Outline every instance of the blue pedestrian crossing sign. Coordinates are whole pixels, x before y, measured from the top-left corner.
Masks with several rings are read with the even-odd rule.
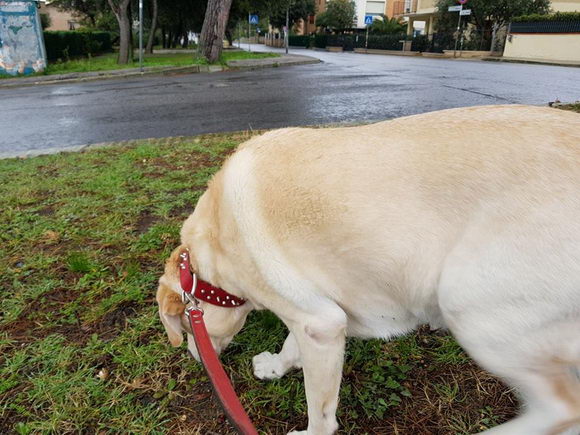
[[[249,23],[257,25],[259,22],[259,16],[257,15],[249,15]]]
[[[364,20],[364,24],[367,25],[371,25],[373,22],[373,16],[371,15],[366,15]]]

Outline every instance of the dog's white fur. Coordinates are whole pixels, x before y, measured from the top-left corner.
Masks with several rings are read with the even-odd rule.
[[[484,367],[520,391],[525,407],[521,416],[487,432],[495,434],[554,434],[577,430],[580,419],[580,129],[580,115],[552,109],[522,106],[490,106],[437,112],[351,128],[315,129],[292,128],[270,132],[244,143],[218,173],[181,230],[182,245],[169,260],[158,290],[161,317],[174,346],[182,342],[183,306],[178,302],[177,253],[186,246],[192,254],[192,268],[204,279],[250,301],[236,310],[203,305],[208,329],[218,351],[225,347],[242,326],[251,308],[272,310],[291,330],[280,354],[263,353],[254,357],[254,374],[261,379],[279,378],[292,368],[304,368],[309,420],[307,434],[331,434],[337,430],[336,412],[346,336],[389,338],[407,332],[424,323],[448,327],[468,353]],[[191,340],[189,350],[197,354]]]

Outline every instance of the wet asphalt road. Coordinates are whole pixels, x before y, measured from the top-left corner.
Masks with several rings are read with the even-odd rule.
[[[70,146],[130,139],[172,136],[251,129],[347,122],[366,122],[454,107],[512,103],[543,104],[556,99],[563,101],[580,100],[580,68],[473,61],[464,61],[292,50],[296,53],[316,56],[324,61],[320,64],[237,72],[172,76],[150,76],[83,83],[0,89],[0,153],[20,153],[30,150]]]

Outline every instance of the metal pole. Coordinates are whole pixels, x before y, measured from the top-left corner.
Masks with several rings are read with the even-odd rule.
[[[143,72],[143,0],[139,0],[139,64],[140,72]]]
[[[369,31],[369,27],[367,24],[366,32],[365,49],[367,52],[368,50],[368,39]]]
[[[249,52],[251,52],[251,48],[250,35],[250,14],[248,17],[248,48]]]
[[[289,36],[289,9],[290,5],[288,5],[286,12],[286,21],[285,40],[285,50],[286,54],[288,54]]]
[[[456,54],[459,38],[459,33],[461,25],[461,19],[462,17],[461,12],[462,8],[459,12],[459,17],[458,22],[457,31],[455,39],[454,56],[454,58],[456,58]],[[461,5],[461,9],[463,6],[464,5]]]

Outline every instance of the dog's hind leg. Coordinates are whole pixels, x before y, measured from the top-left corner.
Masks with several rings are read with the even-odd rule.
[[[277,354],[273,354],[269,352],[263,352],[253,357],[253,364],[254,374],[257,378],[265,380],[280,378],[292,369],[302,367],[298,345],[293,334],[290,331],[284,343],[281,351]]]
[[[580,435],[580,383],[568,369],[562,366],[560,371],[533,372],[524,370],[517,373],[513,372],[509,378],[505,378],[516,387],[524,402],[524,407],[522,415],[508,422],[484,432],[487,435],[509,435],[513,434],[540,435]]]
[[[512,311],[512,318],[502,315],[501,318],[488,315],[486,321],[472,314],[463,313],[449,321],[451,330],[466,351],[483,367],[492,373],[500,377],[519,394],[523,406],[521,415],[514,419],[489,430],[484,434],[495,435],[580,435],[580,379],[577,372],[580,367],[580,322],[573,320],[551,320],[536,328],[526,328],[517,322],[511,322],[514,318],[518,318],[517,312]],[[532,316],[525,316],[525,320],[533,322]]]

